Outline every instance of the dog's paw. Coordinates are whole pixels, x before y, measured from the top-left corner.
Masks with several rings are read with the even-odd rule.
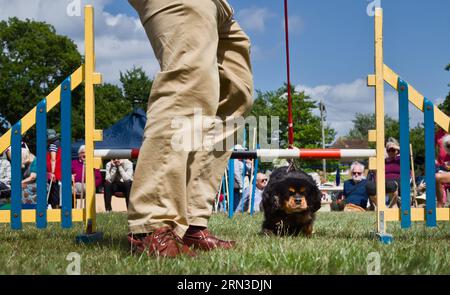
[[[311,224],[313,223],[309,224],[303,227],[302,230],[303,235],[308,238],[311,238],[314,232],[315,232],[313,228],[313,224]]]
[[[264,236],[268,237],[276,235],[270,230],[268,229],[262,229],[260,233],[258,233],[262,236]]]

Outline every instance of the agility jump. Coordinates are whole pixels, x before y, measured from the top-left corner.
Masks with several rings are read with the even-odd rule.
[[[85,17],[84,21],[85,29],[85,64],[80,66],[77,70],[68,77],[54,90],[0,138],[0,152],[4,151],[11,145],[11,164],[12,168],[11,191],[11,210],[0,210],[0,223],[11,223],[11,229],[22,229],[22,223],[36,223],[37,228],[46,228],[48,222],[60,222],[63,228],[72,228],[72,222],[85,222],[85,234],[77,237],[77,241],[88,242],[102,238],[100,233],[96,232],[96,217],[94,168],[100,168],[101,159],[94,157],[94,141],[102,141],[102,130],[95,130],[95,109],[94,86],[102,83],[102,76],[95,71],[94,18],[94,10],[92,6],[84,6]],[[86,206],[82,209],[72,209],[71,169],[62,169],[61,204],[61,209],[47,210],[47,201],[46,184],[47,180],[46,165],[46,145],[47,113],[57,105],[61,103],[61,131],[62,167],[70,167],[71,163],[71,92],[84,82],[85,92],[85,135],[86,157]],[[21,179],[21,147],[22,135],[36,124],[37,192],[37,202],[36,209],[22,210]]]
[[[369,169],[377,171],[377,232],[380,239],[383,243],[391,243],[392,235],[387,234],[387,221],[401,221],[402,227],[407,228],[411,226],[411,221],[426,221],[426,225],[430,227],[436,226],[436,221],[450,221],[450,208],[436,208],[435,163],[434,124],[436,124],[448,133],[450,124],[450,118],[441,111],[426,98],[404,80],[384,63],[383,52],[383,11],[380,7],[375,10],[375,74],[368,76],[367,83],[369,87],[375,87],[376,121],[376,130],[369,131],[369,141],[376,142],[376,157],[369,158]],[[400,144],[401,176],[400,184],[401,196],[401,209],[386,208],[385,202],[385,172],[384,149],[385,126],[384,117],[384,82],[386,82],[399,93]],[[411,208],[409,177],[410,166],[409,141],[409,102],[424,113],[425,137],[425,174],[427,186],[426,191],[426,208]]]

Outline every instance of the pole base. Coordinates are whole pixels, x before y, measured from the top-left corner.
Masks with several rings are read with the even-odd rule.
[[[76,236],[76,241],[77,243],[81,243],[88,244],[97,242],[102,240],[103,238],[103,232],[95,232],[93,233],[86,233]]]
[[[393,236],[389,234],[385,233],[376,233],[376,236],[380,243],[381,242],[383,244],[388,245],[392,243],[393,241]]]

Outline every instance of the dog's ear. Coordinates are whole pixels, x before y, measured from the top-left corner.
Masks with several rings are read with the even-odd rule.
[[[309,204],[308,205],[311,211],[314,212],[318,211],[321,207],[321,192],[318,190],[315,190],[311,191],[309,200],[308,201]]]
[[[262,200],[262,204],[266,218],[271,218],[268,216],[271,216],[274,212],[278,210],[280,205],[279,202],[279,197],[275,195],[273,191],[268,190],[268,191],[265,190],[263,194]]]

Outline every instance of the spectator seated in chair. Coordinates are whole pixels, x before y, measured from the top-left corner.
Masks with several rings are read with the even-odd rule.
[[[104,194],[105,208],[108,213],[112,211],[111,203],[112,195],[119,197],[123,196],[125,198],[127,207],[128,208],[129,197],[133,179],[133,166],[132,162],[126,159],[114,159],[106,164],[106,173],[104,190]]]
[[[367,181],[364,177],[364,165],[358,162],[353,162],[350,170],[352,179],[348,180],[344,182],[343,195],[343,201],[345,202],[344,211],[357,212],[365,212],[367,207],[369,196],[366,189]]]
[[[78,159],[72,161],[72,167],[73,187],[74,193],[76,198],[84,198],[86,189],[86,182],[85,167],[86,169],[85,160],[85,145],[81,145],[78,150]],[[99,169],[94,169],[95,180],[95,184],[96,188],[100,187],[102,184],[102,177]]]
[[[37,158],[33,154],[29,153],[27,159],[32,159],[32,163],[26,162],[25,167],[25,171],[23,176],[22,185],[22,204],[24,209],[34,209],[37,203],[37,189],[36,185],[37,173]]]
[[[254,212],[260,212],[261,210],[262,205],[261,200],[262,202],[262,196],[264,189],[266,186],[268,182],[268,178],[265,174],[261,173],[257,173],[257,177],[256,182],[254,198],[254,204],[253,208]],[[249,211],[250,208],[249,208],[251,196],[251,184],[244,189],[242,198],[241,199],[239,203],[235,212],[245,212]]]
[[[435,137],[436,144],[438,148],[438,155],[436,159],[437,173],[435,174],[436,184],[436,188],[437,208],[443,208],[446,202],[447,197],[447,191],[450,187],[450,135],[446,134],[442,129],[439,129]]]
[[[4,202],[7,202],[8,199],[10,199],[11,189],[10,184],[11,186],[11,167],[10,163],[3,154],[0,154],[0,204]]]

